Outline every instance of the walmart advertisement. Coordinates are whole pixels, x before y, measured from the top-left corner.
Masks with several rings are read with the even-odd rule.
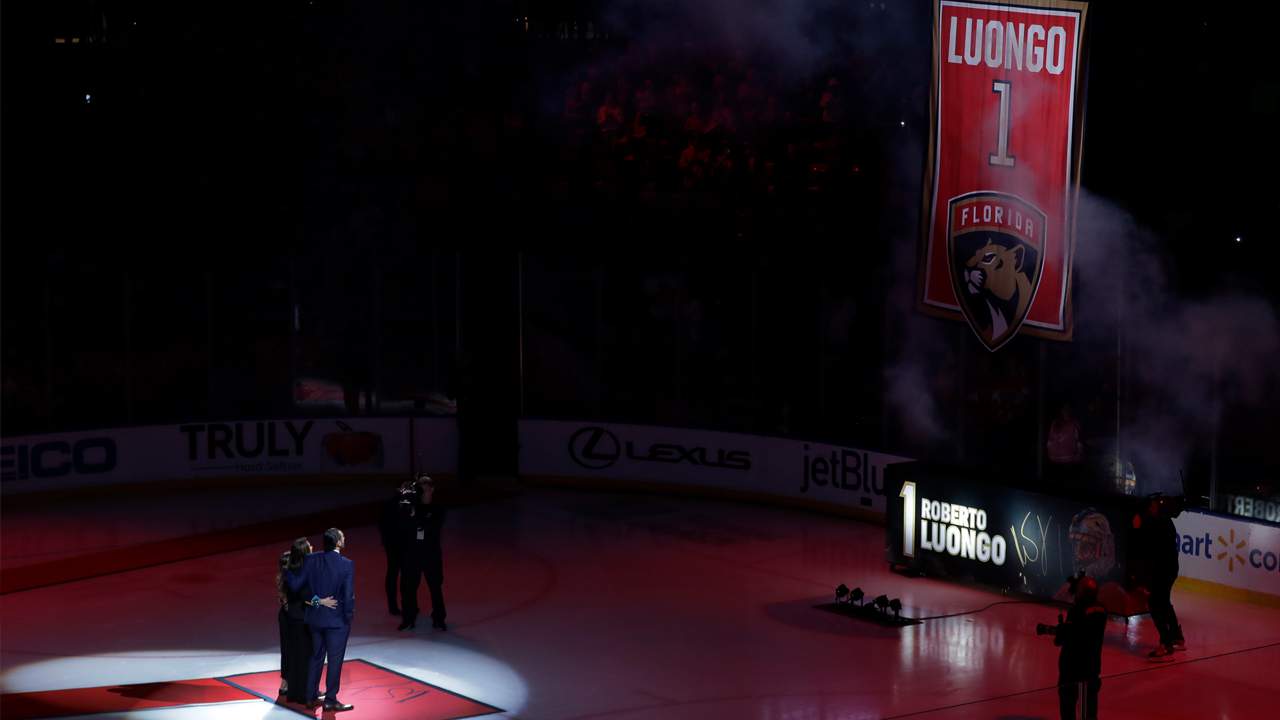
[[[1179,535],[1179,552],[1180,576],[1246,590],[1280,596],[1280,526],[1252,521],[1243,518],[1190,511],[1181,514],[1174,522]]]

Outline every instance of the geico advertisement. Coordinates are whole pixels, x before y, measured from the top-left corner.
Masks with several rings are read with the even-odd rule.
[[[893,493],[887,520],[890,561],[914,567],[932,576],[961,580],[971,580],[1041,597],[1062,596],[1066,577],[1083,570],[1100,582],[1103,604],[1123,603],[1125,543],[1123,510],[958,480],[896,478],[889,483]]]
[[[1178,533],[1180,576],[1213,582],[1233,587],[1276,595],[1280,595],[1280,527],[1240,519],[1187,511],[1173,521]]]
[[[115,483],[127,479],[145,479],[146,471],[140,472],[140,465],[160,463],[169,468],[173,467],[162,446],[157,448],[155,428],[130,428],[124,429],[9,437],[0,440],[0,480],[6,493],[11,493]]]
[[[98,475],[110,473],[117,468],[119,451],[115,439],[109,436],[95,435],[79,436],[51,436],[15,439],[0,445],[0,481],[7,482],[58,478],[73,475]]]
[[[537,420],[520,421],[520,470],[522,474],[610,479],[721,488],[860,508],[877,514],[886,511],[884,468],[906,458],[860,449],[761,436],[661,427]]]

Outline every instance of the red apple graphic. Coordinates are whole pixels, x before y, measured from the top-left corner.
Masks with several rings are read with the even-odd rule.
[[[380,435],[372,432],[355,431],[343,421],[335,422],[342,432],[327,433],[321,441],[328,456],[339,466],[357,465],[368,463],[381,468],[383,460],[383,443]]]

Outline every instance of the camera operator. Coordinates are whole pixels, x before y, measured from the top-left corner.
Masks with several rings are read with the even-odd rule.
[[[1098,585],[1094,579],[1083,574],[1072,582],[1074,599],[1065,620],[1059,614],[1059,623],[1055,626],[1037,624],[1037,635],[1053,634],[1055,645],[1060,646],[1058,690],[1061,720],[1097,720],[1097,697],[1100,686],[1101,654],[1107,614],[1105,608],[1097,601]],[[1076,715],[1078,704],[1081,714]]]
[[[1171,590],[1179,574],[1178,535],[1172,519],[1180,514],[1182,509],[1181,498],[1158,496],[1150,497],[1142,512],[1135,515],[1133,520],[1134,546],[1137,553],[1136,580],[1148,589],[1150,612],[1159,636],[1159,646],[1147,655],[1150,660],[1158,662],[1171,661],[1174,650],[1185,650],[1185,640],[1171,601]]]
[[[441,533],[446,514],[445,509],[434,502],[434,481],[424,473],[418,476],[412,502],[401,504],[399,536],[403,545],[401,580],[401,601],[403,616],[399,630],[414,629],[419,609],[417,598],[417,590],[422,576],[426,579],[432,603],[431,613],[433,627],[440,630],[448,630],[445,623],[446,611],[442,590],[443,576]]]
[[[380,512],[378,524],[379,533],[386,560],[385,589],[388,609],[391,615],[401,615],[398,603],[399,590],[398,585],[402,569],[402,557],[405,551],[404,534],[400,531],[402,507],[417,500],[417,488],[414,480],[407,480],[398,486],[395,494],[384,503]]]

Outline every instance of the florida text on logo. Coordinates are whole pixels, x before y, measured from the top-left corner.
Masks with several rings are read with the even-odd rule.
[[[952,283],[960,308],[971,328],[989,350],[994,351],[1010,340],[1023,324],[1040,284],[1044,262],[1047,218],[1044,213],[1023,199],[1007,193],[982,191],[964,194],[951,199],[948,204],[947,247]]]
[[[578,430],[569,438],[568,449],[571,459],[581,467],[595,470],[607,468],[615,464],[624,455],[629,460],[641,462],[656,462],[673,464],[684,463],[699,466],[745,471],[751,468],[750,452],[743,450],[710,449],[700,446],[686,446],[676,443],[651,443],[639,453],[633,441],[621,442],[613,432],[599,426],[588,426]]]

